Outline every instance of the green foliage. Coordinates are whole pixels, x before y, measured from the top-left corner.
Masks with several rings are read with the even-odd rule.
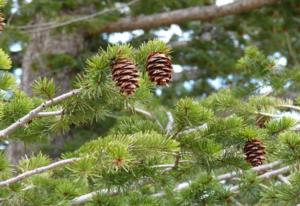
[[[9,56],[1,49],[0,50],[0,69],[5,70],[9,70],[11,67],[12,66],[12,62]]]
[[[299,195],[300,187],[299,189],[300,178],[299,173],[295,172],[289,180],[291,184],[274,184],[263,192],[262,194],[262,198],[260,202],[261,204],[266,205],[297,205],[300,200]]]
[[[261,96],[254,91],[242,96],[233,88],[228,88],[199,99],[187,97],[179,99],[174,107],[164,107],[153,95],[154,87],[144,74],[140,79],[141,85],[133,97],[127,98],[120,94],[111,77],[111,63],[119,58],[128,58],[143,68],[147,57],[152,52],[162,52],[169,54],[170,50],[163,42],[155,40],[142,45],[139,49],[135,49],[128,44],[109,46],[106,50],[102,49],[95,55],[87,60],[84,72],[76,77],[75,88],[81,88],[80,93],[43,110],[43,112],[62,111],[58,115],[43,117],[35,117],[11,136],[30,143],[40,140],[50,141],[50,135],[70,132],[70,153],[62,155],[64,159],[78,156],[81,160],[41,174],[33,176],[11,186],[0,190],[0,195],[5,197],[3,205],[69,205],[72,199],[81,195],[95,191],[103,191],[86,205],[206,205],[231,205],[235,199],[251,205],[272,201],[270,197],[280,198],[286,189],[279,191],[278,185],[272,186],[275,180],[270,180],[270,191],[262,192],[262,181],[255,172],[246,171],[250,166],[244,159],[243,147],[248,140],[257,139],[267,146],[266,160],[280,160],[293,164],[299,162],[300,146],[300,138],[298,133],[290,131],[297,124],[294,119],[285,117],[278,119],[272,118],[272,114],[281,112],[282,104],[288,105],[293,103],[280,97]],[[1,124],[3,128],[15,122],[46,99],[53,99],[58,91],[53,79],[41,78],[37,79],[32,86],[33,92],[37,97],[31,98],[19,90],[12,75],[1,72],[0,87],[5,93],[0,104]],[[251,70],[246,76],[257,78],[269,73],[271,61],[255,48],[246,49],[246,55],[239,61],[239,65]],[[47,156],[39,153],[22,159],[18,164],[16,174],[50,164],[52,160]],[[4,180],[12,175],[11,166],[1,152],[0,159],[0,175]],[[244,170],[237,178],[231,178],[221,183],[216,176],[233,170]],[[182,180],[192,184],[180,191],[174,189]],[[288,197],[297,199],[293,184],[293,190],[281,199],[285,204]],[[80,136],[82,146],[76,150],[75,135]],[[166,111],[172,111],[174,122],[167,118]],[[237,184],[240,188],[238,193],[229,192]],[[259,117],[266,118],[263,127],[257,121]],[[100,130],[106,133],[95,139],[96,135]],[[165,191],[164,197],[155,197],[155,193],[160,194]],[[172,132],[163,126],[172,126]],[[59,148],[49,147],[48,150],[59,150]],[[84,126],[86,132],[79,133]],[[268,81],[268,74],[263,79]],[[12,96],[7,95],[12,91]],[[111,196],[110,191],[116,196]]]
[[[15,89],[16,87],[16,80],[14,76],[10,73],[6,72],[0,72],[0,89],[4,90],[8,90]]]
[[[272,135],[273,134],[278,133],[290,129],[295,126],[297,122],[296,123],[295,119],[287,117],[284,117],[278,120],[272,120],[266,124],[266,127]]]
[[[54,83],[54,80],[52,79],[42,78],[36,79],[32,86],[32,89],[35,94],[42,97],[46,99],[52,99],[55,95],[56,91],[56,87]]]
[[[252,76],[258,75],[258,77],[268,74],[273,69],[274,63],[263,55],[256,47],[247,47],[245,51],[245,56],[240,59],[239,60],[237,64],[238,69],[242,69],[246,73],[251,75]]]
[[[219,201],[226,201],[227,198],[230,197],[230,193],[226,191],[223,186],[211,176],[207,174],[204,173],[200,173],[191,184],[188,188],[183,190],[179,195],[178,201],[176,205],[211,205],[219,203]]]
[[[279,139],[282,144],[280,151],[280,156],[284,159],[288,161],[299,161],[300,159],[300,135],[294,132],[288,131],[279,135]]]
[[[239,185],[240,192],[239,195],[241,199],[242,200],[252,205],[256,204],[258,199],[260,199],[256,197],[260,197],[260,187],[261,181],[258,177],[256,173],[247,171],[247,172],[241,175],[242,179]]]
[[[19,169],[24,172],[25,171],[26,171],[34,169],[38,167],[44,166],[50,163],[51,161],[48,157],[40,153],[39,154],[30,158],[25,158],[21,160],[20,159],[19,165]]]
[[[190,98],[185,98],[187,99],[182,99],[178,101],[176,106],[175,109],[174,116],[175,114],[175,122],[177,127],[181,130],[187,127],[196,126],[198,126],[205,123],[210,120],[213,116],[213,112],[208,109],[204,107],[198,102],[197,102]]]
[[[0,8],[4,7],[6,3],[6,0],[0,0]]]
[[[4,104],[3,109],[3,120],[6,125],[14,122],[26,114],[33,108],[33,104],[31,100],[25,93],[20,91],[16,91],[13,95],[13,96],[7,104]]]
[[[48,54],[42,57],[45,62],[46,62],[47,66],[47,68],[49,68],[54,71],[56,71],[73,68],[74,69],[76,69],[78,67],[78,63],[74,57],[68,54],[62,53],[58,53],[60,54]],[[36,69],[38,69],[37,67]],[[37,66],[38,68],[38,65]]]
[[[6,157],[6,156],[2,151],[0,154],[0,178],[3,179],[8,178],[11,174],[10,164]]]

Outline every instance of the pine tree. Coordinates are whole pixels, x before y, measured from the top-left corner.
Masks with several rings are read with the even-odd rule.
[[[173,62],[180,61],[175,52],[171,52],[170,46],[159,40],[151,40],[140,44],[118,44],[101,47],[98,52],[87,57],[80,73],[76,75],[69,91],[60,90],[56,79],[44,77],[37,78],[31,85],[32,96],[20,89],[16,79],[8,70],[12,67],[12,61],[5,50],[0,50],[0,84],[1,94],[0,113],[0,140],[17,140],[32,144],[46,144],[51,141],[54,135],[65,134],[71,131],[87,140],[79,143],[81,147],[61,153],[60,158],[53,159],[43,150],[24,157],[15,166],[10,162],[4,153],[0,153],[0,205],[136,205],[296,205],[300,203],[299,194],[299,167],[300,139],[298,123],[295,117],[287,114],[300,112],[299,98],[286,98],[287,93],[299,89],[298,79],[300,75],[298,68],[280,69],[270,57],[256,47],[246,47],[245,52],[229,64],[224,63],[219,67],[234,66],[234,71],[224,71],[224,75],[233,72],[235,77],[230,86],[213,93],[194,97],[180,97],[170,103],[161,104],[153,90],[161,85],[146,72],[152,54],[160,54],[169,69],[171,68],[169,56],[174,54]],[[85,2],[66,1],[62,3],[54,1],[45,1],[21,6],[33,11],[39,8],[62,7],[74,8]],[[44,57],[52,63],[73,62],[68,54],[51,55]],[[260,90],[262,86],[269,85],[272,89],[272,94],[262,94]],[[130,77],[124,79],[116,72],[123,68]],[[101,123],[106,132],[96,131]],[[245,158],[244,147],[248,157],[255,153],[255,158]],[[168,92],[174,92],[172,87],[163,89]],[[5,27],[3,37],[6,30],[14,29]],[[135,86],[129,89],[129,83]],[[291,1],[286,6],[295,3]]]

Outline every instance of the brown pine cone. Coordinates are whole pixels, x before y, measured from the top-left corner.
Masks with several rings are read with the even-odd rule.
[[[158,52],[154,52],[148,56],[146,68],[149,77],[151,81],[156,83],[158,85],[168,85],[172,78],[172,66],[171,59],[163,53]]]
[[[247,141],[244,147],[244,153],[246,156],[246,161],[248,161],[253,167],[257,166],[262,165],[264,160],[265,160],[265,147],[260,140],[258,140],[254,139],[254,140]]]
[[[136,65],[133,64],[130,60],[125,58],[121,58],[114,61],[111,65],[112,73],[112,77],[116,84],[120,89],[121,93],[125,94],[129,96],[134,94],[139,86],[139,74]]]

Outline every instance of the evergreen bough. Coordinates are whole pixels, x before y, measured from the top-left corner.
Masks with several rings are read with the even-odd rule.
[[[169,55],[170,49],[162,41],[154,40],[144,44],[139,48],[134,48],[129,45],[112,45],[87,60],[84,72],[76,77],[74,84],[74,90],[57,96],[58,91],[53,79],[38,78],[32,86],[35,97],[30,97],[19,89],[12,74],[6,71],[1,71],[0,78],[1,95],[0,110],[1,127],[0,136],[2,140],[18,139],[27,142],[49,141],[50,134],[66,132],[73,126],[80,126],[93,123],[110,117],[117,117],[116,126],[106,135],[85,143],[76,151],[62,155],[61,160],[52,160],[41,152],[24,158],[15,166],[11,165],[4,154],[0,153],[0,197],[1,205],[66,205],[74,204],[99,205],[239,205],[243,204],[272,205],[295,205],[300,203],[299,194],[300,179],[298,172],[300,157],[300,137],[297,127],[297,122],[292,118],[284,116],[283,112],[287,110],[300,111],[299,107],[290,100],[260,95],[256,88],[245,85],[222,90],[203,99],[184,98],[179,100],[172,110],[165,108],[153,108],[153,85],[145,73],[146,60],[148,55],[155,52],[161,52]],[[130,58],[140,68],[140,85],[135,94],[129,97],[124,97],[114,83],[110,71],[110,63],[120,57]],[[242,70],[241,74],[255,78],[271,84],[274,70],[274,63],[254,47],[246,49],[245,55],[237,62],[237,69]],[[246,142],[255,140],[263,142],[266,148],[266,163],[254,168],[244,159],[243,148]],[[6,70],[11,67],[11,59],[0,49],[0,68]],[[257,122],[261,117],[265,118],[262,125]],[[246,94],[240,91],[253,89]]]

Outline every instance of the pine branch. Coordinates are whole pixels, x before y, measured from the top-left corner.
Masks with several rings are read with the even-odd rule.
[[[256,171],[254,172],[258,172],[268,170],[273,168],[281,164],[283,162],[281,161],[277,161],[267,164],[255,167],[254,167],[250,170]],[[220,175],[216,178],[220,181],[230,179],[237,176],[240,173],[234,172],[229,172],[231,173],[222,174],[224,175]]]
[[[50,100],[46,101],[39,106],[32,110],[27,114],[6,128],[0,131],[0,138],[4,138],[6,137],[14,131],[19,128],[23,126],[35,117],[37,117],[39,113],[40,112],[45,109],[58,103],[64,100],[73,96],[77,95],[82,89],[75,89],[71,91],[54,98]]]
[[[102,194],[114,195],[118,193],[116,190],[113,190],[103,189],[101,190],[95,191],[78,197],[73,199],[72,201],[71,199],[71,205],[80,205],[85,203],[89,201],[94,197],[97,195]]]
[[[151,113],[143,109],[138,108],[130,106],[136,113],[143,115],[148,118],[156,122],[163,131],[163,127],[162,125],[156,117]]]
[[[281,161],[276,161],[271,163],[259,166],[250,169],[257,172],[268,170],[273,168],[277,166],[283,162]],[[220,181],[233,178],[234,177],[239,174],[235,172],[230,172],[232,173],[228,173],[221,175],[217,176],[216,178]],[[179,184],[175,187],[174,191],[179,191],[186,188],[190,186],[191,182],[192,181],[187,181],[189,182],[184,182]],[[165,195],[165,193],[164,192],[161,192],[151,195],[155,197],[160,197]],[[276,171],[275,169],[274,171]],[[235,185],[234,187],[236,187]],[[242,171],[241,172],[242,174]]]
[[[33,33],[38,32],[40,32],[53,29],[62,27],[75,23],[83,21],[86,21],[91,19],[108,13],[113,12],[119,9],[118,7],[112,7],[114,8],[106,9],[96,12],[92,14],[87,15],[76,18],[72,18],[72,19],[66,21],[56,22],[46,22],[46,23],[30,25],[16,27],[19,29],[25,30]],[[127,8],[128,7],[132,5],[135,4],[141,0],[134,0],[126,4]]]
[[[100,33],[107,32],[119,32],[132,30],[137,29],[149,29],[161,26],[164,26],[172,24],[178,24],[190,21],[200,21],[210,20],[221,17],[238,14],[260,8],[264,6],[274,4],[280,1],[278,0],[244,0],[240,1],[235,1],[229,4],[221,6],[214,5],[208,6],[194,7],[176,10],[168,12],[160,13],[146,16],[128,17],[122,18],[115,22],[111,22],[105,26],[96,31]]]
[[[99,190],[101,191],[97,191],[93,192],[80,196],[76,198],[71,201],[71,204],[74,205],[82,204],[89,201],[96,195],[104,192],[108,190]],[[281,164],[283,162],[281,161],[276,161],[274,162],[256,167],[252,168],[252,170],[258,172],[268,170],[273,168]],[[230,172],[232,173],[228,173],[221,175],[220,175],[216,178],[220,181],[224,180],[229,179],[239,174],[235,172]],[[179,184],[175,187],[174,191],[179,191],[188,187],[192,183],[190,182],[184,182]],[[168,167],[166,168],[172,167],[175,165],[173,164],[169,164],[165,165],[161,165],[151,166],[155,168],[159,168]],[[155,194],[151,195],[154,197],[161,197],[165,195],[165,193],[164,192],[160,192]],[[106,194],[108,193],[103,193]]]
[[[277,105],[277,107],[282,108],[291,109],[292,110],[299,111],[300,113],[300,107],[292,105],[284,104],[280,105]]]
[[[42,173],[46,171],[52,170],[58,167],[75,162],[80,160],[82,158],[70,158],[72,159],[67,159],[56,162],[49,165],[37,168],[33,170],[27,171],[15,177],[0,182],[0,187],[3,187],[8,186],[14,183],[18,182],[22,180],[30,177],[34,175]]]
[[[271,171],[259,176],[260,179],[269,179],[275,176],[288,172],[290,170],[290,166],[285,166],[285,167],[275,170]],[[238,191],[240,187],[237,185],[230,188],[231,193],[232,192],[236,192]]]

